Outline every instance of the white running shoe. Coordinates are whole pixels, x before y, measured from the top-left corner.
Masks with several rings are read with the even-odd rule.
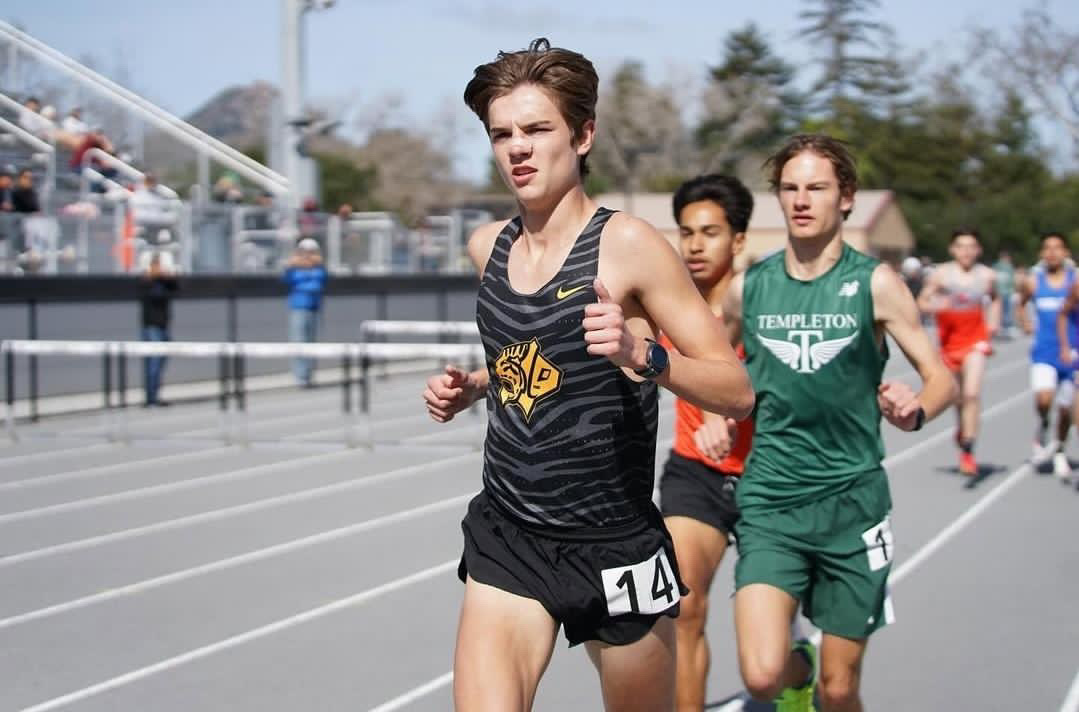
[[[1070,464],[1065,453],[1061,452],[1057,452],[1053,457],[1053,470],[1055,475],[1065,483],[1071,483],[1072,472]]]
[[[1037,467],[1049,461],[1053,454],[1057,449],[1057,443],[1051,440],[1043,444],[1036,440],[1032,444],[1031,464]]]

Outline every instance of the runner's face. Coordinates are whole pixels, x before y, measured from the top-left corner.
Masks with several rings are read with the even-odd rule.
[[[778,195],[791,240],[825,238],[833,237],[841,228],[844,212],[853,208],[853,196],[841,195],[838,179],[831,161],[811,151],[804,151],[787,160],[781,171]]]
[[[488,112],[489,134],[497,167],[505,183],[522,203],[534,203],[561,196],[567,190],[580,183],[579,158],[591,148],[594,127],[591,121],[585,124],[580,141],[574,142],[571,130],[555,103],[544,90],[535,85],[525,84],[492,101]]]
[[[1044,240],[1042,245],[1041,254],[1041,258],[1051,270],[1058,270],[1063,264],[1068,255],[1068,251],[1064,243],[1058,238],[1052,237]]]
[[[959,235],[952,242],[950,249],[951,254],[960,267],[964,269],[970,269],[977,261],[981,253],[981,247],[979,241],[972,235]]]
[[[680,247],[682,256],[698,288],[705,289],[712,287],[730,272],[734,257],[741,251],[745,237],[744,233],[734,233],[728,222],[724,208],[710,200],[702,200],[685,205],[679,216]]]

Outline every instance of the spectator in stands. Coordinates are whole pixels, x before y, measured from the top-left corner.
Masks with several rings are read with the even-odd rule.
[[[137,285],[137,293],[141,309],[141,337],[143,341],[160,342],[170,341],[171,299],[178,290],[178,284],[174,273],[164,267],[160,254],[154,253],[151,257],[148,265],[140,276]],[[159,394],[166,357],[162,356],[144,357],[144,382],[145,400],[144,407],[163,407],[169,404],[159,398]]]
[[[14,209],[12,193],[14,189],[11,174],[5,169],[0,170],[0,212],[12,212]]]
[[[81,107],[74,107],[69,112],[62,122],[61,127],[63,130],[73,135],[83,135],[89,133],[90,127],[82,120],[82,111]]]
[[[156,176],[151,173],[146,173],[141,182],[130,197],[130,205],[133,211],[135,224],[146,233],[159,233],[162,229],[171,232],[175,225],[176,220],[175,203],[161,194]]]
[[[288,302],[290,311],[289,338],[292,343],[311,343],[317,340],[317,323],[328,274],[324,266],[317,241],[311,238],[305,238],[300,240],[288,262],[283,278],[289,288]],[[307,388],[313,387],[313,376],[314,358],[296,358],[293,362],[293,371],[298,383]]]
[[[322,223],[317,200],[311,196],[303,200],[300,213],[297,217],[298,227],[301,237],[304,238],[313,237],[319,233],[322,227]]]
[[[73,152],[69,165],[74,172],[81,175],[83,167],[83,161],[86,153],[92,149],[98,149],[110,154],[114,153],[114,147],[105,135],[101,128],[95,128],[88,133],[84,135],[82,140]],[[109,179],[114,178],[117,174],[115,169],[95,158],[90,161],[89,167]],[[104,192],[104,186],[95,185],[95,191]]]
[[[48,141],[65,150],[74,151],[78,149],[84,138],[85,132],[70,132],[63,126],[57,124],[57,111],[54,106],[48,105],[41,109],[40,116],[48,122],[36,135],[43,140]]]
[[[29,169],[23,169],[19,174],[14,188],[11,193],[11,200],[14,212],[28,214],[37,213],[41,211],[38,194],[34,184],[34,175]]]
[[[233,173],[225,173],[216,181],[212,190],[212,199],[217,202],[228,203],[242,203],[244,198],[243,192],[237,185],[238,179]]]
[[[18,125],[26,131],[48,141],[49,131],[52,127],[51,122],[40,114],[41,108],[41,103],[38,98],[32,96],[25,101],[22,108],[19,113],[17,120]]]

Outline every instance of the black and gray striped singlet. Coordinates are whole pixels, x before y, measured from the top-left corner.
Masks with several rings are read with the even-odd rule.
[[[597,274],[601,233],[613,211],[600,207],[579,236],[556,277],[532,295],[520,294],[510,286],[507,269],[510,248],[522,231],[519,217],[510,222],[497,238],[478,291],[477,319],[491,381],[487,393],[488,425],[485,443],[483,483],[490,500],[522,524],[564,530],[627,525],[651,511],[658,410],[657,386],[653,382],[635,383],[606,358],[587,354],[582,323],[585,305],[598,301],[592,283]]]

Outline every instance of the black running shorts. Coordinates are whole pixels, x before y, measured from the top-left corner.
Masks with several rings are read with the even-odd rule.
[[[539,601],[562,627],[571,647],[591,639],[614,645],[626,645],[642,639],[661,616],[678,617],[680,597],[689,592],[679,577],[672,541],[658,510],[630,526],[607,530],[574,531],[572,538],[562,533],[525,527],[509,518],[482,492],[471,501],[463,523],[464,549],[458,572],[462,582],[470,575],[475,581]]]
[[[705,464],[671,452],[660,481],[660,499],[663,516],[685,516],[712,526],[730,537],[734,535],[734,527],[740,516],[735,500],[735,487],[739,478],[724,473]]]

